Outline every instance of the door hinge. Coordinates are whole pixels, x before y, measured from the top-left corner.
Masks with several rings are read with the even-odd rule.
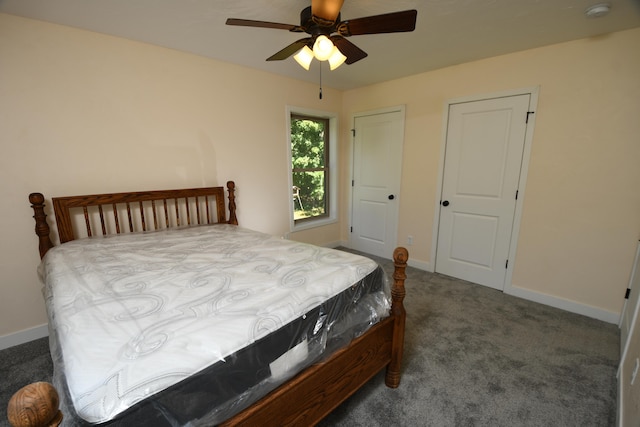
[[[631,289],[629,288],[626,289],[624,300],[625,299],[629,299]]]
[[[352,234],[353,230],[353,227],[350,227],[350,231]]]
[[[508,264],[509,260],[506,260],[505,267],[506,270],[508,268]]]
[[[355,129],[351,129],[352,135],[354,138],[356,134],[356,129],[354,128]]]
[[[525,123],[528,124],[529,118],[530,114],[531,115],[536,113],[533,111],[528,111],[526,114],[526,119]]]
[[[354,181],[353,179],[351,183],[352,187],[354,187]]]
[[[516,190],[515,197],[516,201],[518,198],[519,190]]]

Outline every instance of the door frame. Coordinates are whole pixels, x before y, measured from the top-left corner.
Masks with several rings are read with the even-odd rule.
[[[450,106],[456,104],[522,95],[530,95],[529,111],[534,112],[528,116],[528,125],[526,129],[518,192],[510,241],[508,258],[509,262],[506,271],[505,280],[503,286],[503,292],[512,294],[512,277],[515,264],[517,245],[519,234],[524,199],[534,131],[537,112],[539,86],[532,86],[523,88],[490,93],[467,96],[445,100],[443,107],[442,137],[441,142],[436,193],[436,198],[434,202],[434,219],[432,236],[432,248],[430,260],[431,270],[435,272],[435,267],[440,218],[440,201],[442,197],[442,190],[444,170]]]
[[[348,218],[347,226],[348,242],[347,247],[352,248],[352,234],[350,230],[353,226],[353,187],[351,184],[354,178],[354,162],[355,138],[353,133],[355,129],[355,121],[357,117],[361,117],[396,112],[400,112],[402,116],[403,140],[401,153],[403,152],[404,142],[404,131],[406,116],[405,105],[401,104],[395,106],[385,107],[377,109],[357,112],[351,114],[349,133],[350,133],[348,155],[348,179],[347,183],[348,190],[347,194],[348,202],[347,214]],[[398,236],[399,221],[400,209],[400,196],[402,185],[402,174],[404,159],[402,154],[402,161],[400,167],[400,189],[397,198],[397,210],[396,223],[393,229],[395,237],[395,243],[397,246]]]

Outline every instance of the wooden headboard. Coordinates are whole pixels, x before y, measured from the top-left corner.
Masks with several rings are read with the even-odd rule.
[[[235,198],[235,182],[227,181],[229,218],[226,217],[224,187],[215,187],[169,190],[114,193],[61,197],[52,198],[60,244],[83,236],[108,235],[140,231],[147,231],[191,225],[225,223],[237,225]],[[35,231],[39,238],[39,247],[41,259],[53,245],[50,235],[50,230],[44,210],[44,196],[40,193],[33,193],[29,195],[36,223]],[[73,221],[79,217],[84,218],[84,234],[81,226]]]

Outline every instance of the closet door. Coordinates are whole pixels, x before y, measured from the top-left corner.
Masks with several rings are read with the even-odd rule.
[[[640,299],[640,242],[639,242],[629,284],[626,297],[627,298],[624,306],[620,321],[621,337],[620,341],[621,345],[621,356],[624,358],[625,353],[627,350],[630,331],[635,318],[638,315]]]

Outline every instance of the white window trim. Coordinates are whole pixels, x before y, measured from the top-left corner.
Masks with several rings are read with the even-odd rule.
[[[293,232],[322,226],[338,222],[338,198],[337,196],[338,186],[337,154],[338,146],[337,140],[338,136],[338,114],[333,112],[321,111],[291,106],[286,106],[287,158],[288,183],[287,192],[290,205],[289,209],[290,223],[290,231]],[[308,219],[300,223],[296,224],[294,219],[293,204],[291,193],[293,182],[291,167],[292,163],[291,152],[291,114],[296,114],[328,119],[330,131],[329,138],[329,175],[330,179],[329,186],[330,197],[329,204],[329,215],[318,219]]]

